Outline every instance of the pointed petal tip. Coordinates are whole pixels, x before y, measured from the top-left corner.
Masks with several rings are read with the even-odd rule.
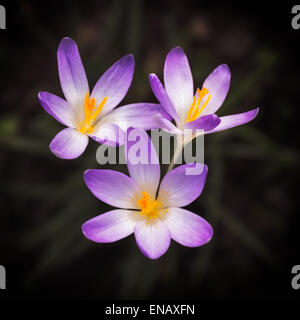
[[[96,169],[86,169],[83,174],[84,178],[87,174],[90,174],[88,173],[92,171]]]
[[[231,74],[231,71],[228,65],[224,63],[225,64],[222,64],[215,68],[214,72],[221,72],[228,75],[230,78]]]
[[[149,76],[148,75],[150,81],[154,79],[158,78],[156,74],[154,73],[150,73]]]
[[[208,165],[203,163],[197,162],[192,162],[194,163],[190,163],[179,166],[176,168],[172,170],[172,171],[177,169],[178,167],[178,171],[181,166],[183,168],[188,167],[194,167],[195,165],[195,163],[200,164],[203,166],[203,170],[202,174],[205,174],[205,176],[208,172]]]
[[[38,94],[38,99],[41,104],[42,104],[43,100],[43,97],[44,91],[39,91]]]
[[[170,50],[170,52],[173,51],[183,51],[183,48],[180,46],[176,46]]]
[[[125,55],[123,58],[127,58],[134,59],[134,55],[130,53],[130,54]]]
[[[83,223],[81,226],[81,230],[83,234],[86,238],[90,240],[85,229],[86,229],[87,222]]]
[[[201,173],[202,177],[203,175],[206,176],[207,176],[208,172],[208,166],[206,164],[198,162],[193,162],[195,163],[190,163],[182,166],[191,167],[193,167],[191,168],[195,167],[195,164],[199,164],[203,166],[203,171]],[[177,168],[179,168],[178,166]],[[174,168],[173,170],[175,170]]]
[[[224,63],[219,66],[219,67],[230,70],[229,66],[227,65],[229,64]]]
[[[221,120],[220,124],[215,128],[205,133],[211,133],[225,130],[242,125],[246,124],[255,119],[258,114],[260,108],[256,108],[249,111],[242,113],[225,116],[220,118]]]
[[[244,123],[246,123],[252,121],[254,119],[255,119],[259,112],[259,107],[256,108],[251,110],[248,110],[250,111],[244,113],[245,118],[246,116],[247,122]]]
[[[147,258],[151,260],[157,260],[162,257],[165,253],[162,254],[158,256],[152,256],[148,255],[145,251],[142,251],[143,255]]]
[[[39,91],[38,94],[38,99],[41,100],[39,101],[44,100],[46,94],[47,96],[48,92],[44,91]]]
[[[173,48],[168,52],[167,57],[172,55],[175,54],[181,54],[185,55],[185,53],[183,49],[181,48],[183,47],[177,46]]]
[[[212,238],[214,234],[214,232],[213,228],[209,223],[209,228],[210,226],[209,230],[209,234],[207,238],[207,242],[205,243],[208,243]]]
[[[62,38],[59,44],[59,48],[63,47],[61,46],[69,45],[73,45],[77,46],[77,45],[74,39],[73,39],[69,37],[65,37],[63,38]]]
[[[259,107],[257,107],[257,108],[252,110],[254,115],[254,118],[258,115],[259,111]]]
[[[118,61],[121,63],[133,64],[133,65],[135,64],[135,60],[133,54],[128,54],[124,56]]]
[[[96,172],[102,169],[88,169],[84,171],[83,175],[83,179],[86,185],[88,186],[88,181],[87,181],[93,174],[98,173]]]
[[[47,99],[48,96],[51,95],[49,92],[45,91],[39,91],[38,94],[38,98],[40,101],[40,102],[46,99]]]
[[[229,66],[226,64],[222,64],[218,66],[211,72],[211,73],[205,81],[206,83],[208,78],[212,76],[215,77],[217,76],[219,78],[220,76],[222,80],[222,78],[229,79],[226,81],[230,81],[231,76],[231,72]],[[202,85],[205,86],[205,83]],[[229,83],[228,84],[229,86]]]

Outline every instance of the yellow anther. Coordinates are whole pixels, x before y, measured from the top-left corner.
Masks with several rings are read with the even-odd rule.
[[[137,202],[140,208],[141,209],[140,214],[148,219],[155,219],[159,217],[159,216],[167,211],[165,208],[164,210],[162,204],[160,201],[152,199],[148,194],[147,192],[142,192],[142,198],[140,198]]]
[[[192,114],[196,101],[196,97],[194,96],[192,105],[191,106],[188,113],[186,122],[188,122],[188,121],[190,118]],[[198,88],[197,91],[199,90]]]
[[[93,131],[94,127],[94,123],[97,117],[103,108],[108,98],[109,97],[104,98],[99,105],[95,111],[95,106],[96,102],[94,98],[89,99],[89,94],[88,92],[85,96],[84,103],[84,121],[80,123],[79,124],[79,131],[85,134],[86,133],[90,133]]]
[[[210,95],[208,89],[204,88],[203,87],[201,91],[199,88],[197,89],[198,97],[196,100],[196,95],[194,96],[192,105],[191,106],[188,113],[187,117],[186,122],[191,122],[195,120],[199,117],[201,113],[207,105],[211,98],[211,93]],[[209,94],[208,96],[206,100],[203,104],[199,110],[199,106],[202,100],[207,94]],[[197,99],[197,103],[196,101]]]
[[[92,117],[91,121],[93,122],[99,114],[103,108],[108,98],[109,97],[105,97],[99,105],[98,107],[93,114]]]

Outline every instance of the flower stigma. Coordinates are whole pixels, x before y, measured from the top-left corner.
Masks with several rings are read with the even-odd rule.
[[[89,94],[88,92],[85,96],[84,105],[84,121],[79,123],[79,127],[78,129],[81,133],[85,134],[87,133],[88,134],[92,133],[92,132],[94,128],[94,123],[97,117],[103,108],[108,98],[109,97],[105,97],[101,102],[98,107],[95,106],[96,102],[94,98],[89,99]]]
[[[163,208],[163,206],[161,202],[157,200],[153,200],[148,194],[148,193],[143,191],[142,194],[142,198],[137,202],[141,210],[139,213],[146,218],[150,220],[156,219],[160,217],[169,210]]]
[[[211,98],[211,93],[210,95],[209,90],[203,87],[201,90],[198,88],[197,87],[198,98],[197,100],[196,95],[194,96],[192,105],[191,106],[188,112],[186,123],[191,122],[195,120],[199,117],[201,113],[207,105]],[[201,107],[200,109],[199,107],[200,103],[207,94],[208,94],[208,97],[207,98]]]

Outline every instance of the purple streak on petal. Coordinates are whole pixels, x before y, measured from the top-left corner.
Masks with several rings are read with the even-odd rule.
[[[193,87],[193,79],[188,60],[184,52],[181,47],[176,47],[171,50],[168,54],[165,61],[164,70],[164,82],[167,93],[180,119],[185,119],[189,108],[193,101],[194,90]]]
[[[85,95],[89,92],[89,88],[87,78],[85,72],[77,46],[74,40],[70,38],[64,38],[60,43],[57,53],[59,74],[61,86],[67,101],[76,107],[84,106],[84,101]]]
[[[184,209],[180,208],[169,208],[168,213],[164,221],[168,228],[172,239],[184,246],[191,247],[196,247],[201,246],[205,244],[210,241],[213,235],[213,230],[210,224],[204,219],[196,214]]]
[[[214,129],[207,132],[205,133],[207,134],[224,130],[226,130],[233,127],[248,123],[256,117],[259,111],[259,108],[257,108],[244,113],[230,115],[222,117],[220,117],[221,121],[219,125]]]
[[[129,88],[132,81],[134,70],[134,59],[132,55],[126,55],[111,66],[100,78],[96,84],[92,92],[91,96],[95,98],[97,104],[100,104],[103,99],[107,96],[108,98],[101,112],[100,116],[103,117],[107,114],[111,112],[121,101],[125,96]]]
[[[140,208],[137,203],[136,196],[140,194],[139,189],[134,180],[126,175],[120,172],[111,170],[91,169],[84,172],[84,180],[87,186],[93,194],[96,197],[102,201],[110,205],[125,209],[138,209]]]
[[[119,126],[124,130],[126,130],[131,127],[141,129],[147,130],[154,129],[158,128],[155,120],[153,118],[157,116],[163,118],[172,119],[166,112],[159,104],[145,103],[137,103],[119,107],[114,110],[103,119],[104,122],[111,122]]]
[[[215,112],[219,109],[223,103],[227,95],[230,85],[231,74],[228,65],[224,64],[219,66],[208,76],[203,84],[203,87],[209,90],[210,95],[211,93],[211,98],[209,102],[202,112],[203,115],[216,113]]]
[[[49,146],[52,152],[58,157],[64,159],[73,159],[79,157],[85,150],[87,146],[88,142],[88,136],[87,136],[72,128],[65,128],[56,135],[51,142]]]
[[[72,108],[72,107],[68,102],[61,98],[57,96],[47,92],[39,92],[38,96],[40,103],[47,113],[48,113],[52,116],[59,122],[64,125],[71,127],[74,127],[75,122],[74,119],[74,114]]]
[[[131,177],[135,180],[141,191],[145,191],[153,198],[155,198],[157,189],[159,184],[160,176],[160,166],[156,151],[152,143],[150,138],[144,130],[138,129],[129,128],[127,132],[127,143],[125,146],[125,154],[127,162],[127,166]],[[137,164],[136,160],[140,160]]]
[[[168,95],[165,89],[159,79],[155,74],[150,74],[149,77],[150,84],[153,92],[158,101],[160,102],[162,106],[166,111],[176,122],[180,120],[177,113],[171,101],[170,100]]]
[[[138,221],[135,227],[134,232],[137,244],[143,254],[148,258],[153,259],[157,259],[163,255],[168,249],[170,244],[170,234],[164,222],[157,220],[153,223],[142,220],[144,221]]]
[[[109,243],[117,241],[126,237],[133,233],[135,226],[136,222],[132,217],[136,212],[128,210],[123,210],[113,210],[100,215],[94,218],[89,220],[82,225],[82,231],[85,237],[92,241],[99,243]]]
[[[125,132],[116,125],[111,123],[106,123],[102,124],[99,124],[99,125],[91,135],[90,133],[90,137],[97,142],[103,144],[110,146],[119,146],[124,144],[126,138],[125,137]]]
[[[218,116],[214,114],[210,114],[210,115],[203,116],[191,122],[189,122],[185,124],[185,128],[190,129],[196,130],[197,129],[201,129],[205,131],[208,131],[213,129],[219,125],[221,121],[219,117]]]
[[[206,165],[202,165],[203,169],[201,174],[195,175],[186,175],[186,168],[193,168],[196,166],[193,164],[186,164],[178,167],[167,173],[163,179],[161,183],[158,196],[158,200],[162,202],[164,207],[181,207],[185,206],[189,204],[199,197],[204,187],[206,180],[208,169]]]

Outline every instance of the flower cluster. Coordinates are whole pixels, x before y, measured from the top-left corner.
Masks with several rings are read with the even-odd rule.
[[[91,92],[76,43],[71,38],[63,38],[57,52],[59,76],[65,100],[48,92],[40,92],[38,98],[43,108],[58,121],[67,127],[58,133],[50,143],[50,149],[58,157],[65,159],[73,159],[78,157],[85,151],[90,137],[97,142],[111,146],[125,145],[125,153],[130,177],[117,171],[96,169],[87,170],[84,174],[84,181],[92,193],[103,202],[119,208],[100,215],[84,223],[82,227],[83,234],[92,241],[104,243],[117,241],[134,233],[137,244],[143,254],[150,259],[157,259],[166,252],[172,239],[184,246],[193,247],[201,246],[209,241],[214,233],[210,224],[198,215],[182,208],[188,205],[200,196],[205,185],[208,169],[205,164],[201,164],[201,169],[198,175],[188,175],[185,170],[195,165],[189,163],[179,166],[172,170],[174,163],[169,167],[169,171],[161,180],[160,165],[155,149],[145,130],[162,129],[178,136],[185,136],[185,129],[195,130],[194,138],[201,134],[207,134],[231,128],[248,122],[255,118],[258,112],[258,108],[244,113],[218,117],[216,113],[225,100],[230,84],[230,70],[226,64],[218,66],[205,80],[201,89],[194,90],[193,78],[187,57],[180,47],[173,48],[166,57],[164,68],[164,86],[155,74],[149,74],[150,86],[159,103],[135,103],[116,108],[125,96],[131,84],[134,71],[134,59],[132,55],[127,55],[116,62],[101,76]],[[127,138],[132,129],[136,131],[147,148],[138,164],[130,158],[130,152],[133,142]],[[184,145],[179,145],[179,152]]]

